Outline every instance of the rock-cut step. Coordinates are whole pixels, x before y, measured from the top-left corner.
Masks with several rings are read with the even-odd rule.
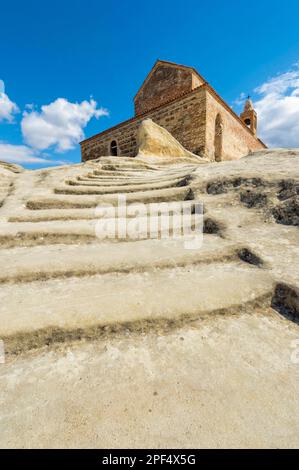
[[[147,272],[124,274],[112,273],[81,278],[60,279],[22,284],[7,284],[2,286],[0,292],[0,336],[4,341],[7,352],[17,352],[51,343],[57,337],[59,342],[71,339],[98,335],[102,332],[140,329],[169,322],[172,326],[206,315],[239,313],[243,311],[249,312],[252,306],[269,305],[273,290],[273,281],[267,272],[251,266],[235,262],[224,264],[201,264],[192,267],[172,268]]]
[[[33,210],[25,209],[17,211],[12,216],[8,217],[8,222],[34,222],[57,221],[80,220],[85,220],[98,219],[99,217],[98,211],[94,208],[79,209],[73,208],[65,209],[61,208],[55,209],[47,209]],[[182,205],[181,201],[170,202],[172,211],[176,211],[180,209]],[[158,212],[162,214],[169,211],[168,203],[166,206],[157,203]],[[114,216],[118,217],[117,211],[114,206],[111,209],[111,214],[108,212],[101,217],[110,217]],[[151,203],[146,205],[147,211],[154,210],[156,203]],[[193,211],[195,204],[201,203],[201,201],[194,201],[189,202],[192,211]],[[127,214],[127,217],[134,217],[137,215],[133,214]]]
[[[184,178],[173,181],[167,181],[164,183],[146,184],[138,185],[132,184],[115,186],[107,187],[101,187],[101,184],[96,184],[92,183],[88,184],[70,184],[61,186],[54,189],[54,193],[59,194],[83,195],[96,194],[100,194],[131,193],[140,191],[150,191],[160,189],[165,189],[174,187],[178,187],[187,186],[188,179]]]
[[[183,178],[190,176],[190,173],[180,173],[172,175],[170,174],[157,175],[150,177],[142,174],[138,176],[133,177],[123,176],[113,176],[115,175],[101,177],[93,175],[83,176],[77,176],[76,179],[72,179],[71,181],[84,182],[95,182],[103,184],[119,185],[124,184],[146,184],[163,182],[170,181]]]
[[[188,182],[190,178],[188,176],[173,179],[169,178],[163,180],[145,181],[131,182],[131,180],[126,180],[122,182],[113,181],[106,182],[108,181],[101,181],[92,179],[78,180],[68,180],[65,182],[68,188],[69,189],[75,187],[94,187],[98,189],[102,187],[104,191],[116,192],[121,191],[131,190],[132,191],[131,187],[137,190],[148,189],[161,189],[174,186],[181,186],[185,185],[184,183]]]
[[[124,217],[106,217],[98,211],[97,218],[90,220],[67,220],[39,222],[20,222],[0,224],[0,248],[7,248],[19,246],[27,246],[64,243],[64,244],[81,243],[98,243],[106,240],[114,242],[125,240],[129,241],[134,240],[166,238],[173,235],[180,236],[194,235],[194,230],[199,236],[203,231],[207,233],[217,233],[217,231],[206,230],[206,226],[209,219],[205,215],[202,219],[200,214],[196,217],[190,213],[190,217],[171,217],[162,218],[158,215],[132,217],[128,218]]]
[[[108,203],[112,205],[117,205],[119,200],[117,194],[97,196],[91,195],[54,195],[54,196],[33,198],[27,201],[27,208],[34,210],[56,208],[88,208],[95,207],[102,203]],[[174,201],[185,200],[189,192],[188,187],[177,187],[179,188],[174,188],[146,191],[140,191],[133,193],[128,193],[126,198],[128,202],[145,202],[143,203],[153,202]]]
[[[180,267],[202,263],[231,261],[238,259],[239,247],[231,242],[212,235],[204,235],[201,246],[194,250],[187,249],[183,239],[163,240],[144,240],[137,243],[131,242],[113,244],[109,243],[86,245],[55,245],[12,248],[8,250],[0,250],[0,263],[1,267],[0,278],[0,283],[8,283],[29,282],[56,278],[81,277],[112,272],[119,273],[147,271],[172,267]]]

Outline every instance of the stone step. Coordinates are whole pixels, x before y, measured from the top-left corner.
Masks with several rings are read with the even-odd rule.
[[[120,175],[126,176],[130,176],[130,175],[134,176],[140,174],[142,174],[150,176],[154,174],[159,174],[157,173],[162,172],[158,169],[137,168],[133,169],[126,170],[126,169],[119,168],[108,170],[106,170],[100,168],[96,169],[91,172],[92,174],[101,176],[104,175],[111,176],[111,177]]]
[[[125,163],[117,164],[102,164],[100,169],[94,171],[114,172],[112,171],[130,172],[135,173],[133,172],[146,171],[157,171],[158,169],[159,168],[154,168],[144,163],[140,162],[136,165],[136,161],[132,164]]]
[[[16,246],[30,246],[43,244],[100,242],[106,239],[113,242],[123,240],[140,240],[150,238],[155,238],[166,237],[175,230],[177,234],[182,234],[182,228],[185,227],[184,234],[187,235],[190,222],[192,231],[195,223],[194,216],[191,215],[191,221],[186,217],[174,217],[170,216],[163,219],[159,216],[143,216],[127,218],[128,217],[102,217],[98,211],[98,218],[87,220],[68,220],[37,222],[24,222],[6,223],[0,224],[0,248],[6,248]],[[196,220],[198,234],[202,230],[201,217]]]
[[[29,199],[26,204],[27,208],[34,210],[56,208],[91,208],[103,203],[108,203],[114,205],[118,205],[118,195],[114,194],[99,197],[83,195],[54,195],[50,197],[38,197]],[[127,202],[156,202],[185,200],[189,192],[189,189],[185,187],[178,188],[174,188],[155,190],[143,192],[129,193],[127,196]]]
[[[8,218],[8,222],[37,222],[61,220],[67,221],[68,220],[83,220],[98,219],[99,217],[96,208],[84,209],[62,209],[48,209],[35,211],[27,209],[18,211],[16,211],[14,215]],[[158,203],[151,203],[145,204],[147,211],[153,210],[156,208],[161,213],[167,213],[170,206],[174,212],[175,211],[181,208],[184,203],[181,201],[174,201],[165,205]],[[118,217],[118,213],[113,206],[110,213],[108,210],[107,213],[102,215],[102,217],[109,217],[114,216]],[[188,201],[192,210],[193,210],[195,204],[201,201]],[[133,215],[127,214],[127,217],[133,217]]]
[[[127,171],[121,168],[114,170],[109,170],[97,169],[93,170],[90,174],[102,177],[105,176],[112,177],[116,177],[121,176],[126,177],[130,176],[134,177],[138,176],[149,177],[155,177],[169,175],[179,174],[184,173],[189,174],[197,168],[196,166],[189,167],[183,166],[177,166],[172,169],[168,167],[166,168],[161,168],[157,167],[150,169],[136,169],[133,171]]]
[[[126,242],[114,244],[106,243],[95,245],[57,245],[14,248],[6,250],[0,250],[0,263],[1,267],[0,278],[0,283],[15,282],[25,282],[55,278],[80,277],[97,274],[104,274],[110,272],[137,272],[146,270],[161,269],[212,262],[237,259],[241,248],[231,242],[224,240],[212,235],[204,235],[202,246],[192,250],[186,248],[183,240],[148,240],[136,242]]]
[[[111,331],[142,330],[143,325],[161,326],[166,323],[172,326],[208,315],[249,312],[251,307],[270,305],[273,288],[273,281],[267,272],[252,266],[234,262],[229,263],[201,264],[193,267],[191,271],[188,267],[159,269],[148,272],[124,274],[116,273],[79,278],[64,279],[63,284],[60,279],[27,283],[2,285],[0,292],[0,336],[3,340],[7,352],[17,352],[55,342],[85,337],[100,336],[101,332],[107,334]]]
[[[83,220],[96,219],[97,217],[94,207],[90,209],[48,209],[36,211],[32,211],[28,209],[23,210],[18,212],[16,211],[14,215],[8,218],[8,222],[37,222],[66,220]]]
[[[97,185],[105,187],[105,186],[113,188],[120,186],[134,185],[139,186],[146,185],[161,184],[170,183],[174,184],[186,178],[189,178],[189,175],[181,175],[178,177],[167,177],[152,179],[143,179],[145,178],[135,179],[124,178],[122,179],[114,179],[104,180],[100,178],[85,178],[81,177],[74,180],[66,180],[65,184],[74,185]]]
[[[88,179],[112,182],[120,180],[121,181],[123,180],[138,181],[136,182],[143,181],[146,183],[152,181],[161,181],[166,180],[183,177],[190,175],[190,172],[188,173],[184,171],[172,173],[161,173],[161,172],[149,175],[142,173],[134,175],[127,175],[122,173],[118,175],[113,174],[111,175],[100,175],[89,173],[85,175],[78,175],[76,179]]]
[[[150,177],[157,176],[162,173],[161,172],[156,170],[147,171],[143,170],[137,171],[118,171],[114,170],[112,171],[95,170],[86,174],[86,176],[92,177],[105,178],[128,178],[132,177],[133,178],[141,176],[146,177]]]
[[[175,187],[180,187],[187,186],[188,181],[185,177],[184,179],[177,179],[173,181],[161,183],[157,182],[158,183],[144,184],[140,185],[128,184],[124,186],[120,186],[101,187],[100,183],[96,184],[92,183],[86,184],[82,184],[78,183],[61,186],[54,189],[54,194],[70,194],[75,195],[104,194],[127,193],[132,193],[142,191],[151,191],[159,189],[165,189]]]
[[[170,173],[183,170],[187,171],[191,171],[194,169],[198,168],[198,165],[182,163],[183,164],[177,164],[173,167],[169,167],[168,165],[155,165],[153,166],[140,162],[136,165],[136,160],[133,164],[129,164],[125,165],[122,163],[117,165],[113,164],[103,165],[99,168],[94,169],[94,173],[109,173],[111,174],[116,172],[127,173],[137,173],[142,172],[147,173],[156,172],[170,172]]]

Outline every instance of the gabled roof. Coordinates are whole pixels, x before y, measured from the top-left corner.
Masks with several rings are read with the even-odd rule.
[[[161,65],[166,65],[174,67],[174,68],[192,71],[199,79],[203,81],[203,83],[206,83],[206,80],[197,72],[195,68],[188,66],[183,65],[168,61],[166,61],[158,59],[155,63],[139,89],[134,98],[134,101],[140,93],[153,74],[156,69]]]

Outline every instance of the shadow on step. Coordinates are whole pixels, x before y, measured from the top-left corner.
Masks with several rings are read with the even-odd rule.
[[[208,234],[216,234],[222,237],[223,236],[222,232],[224,228],[224,227],[222,224],[215,220],[211,218],[205,218],[203,224],[203,233]]]
[[[243,248],[238,251],[238,255],[241,260],[249,264],[260,267],[263,266],[264,263],[262,259],[257,255],[247,248]]]
[[[271,307],[286,318],[298,324],[299,324],[299,290],[297,287],[288,285],[283,283],[278,283],[275,288],[274,294],[272,298]]]

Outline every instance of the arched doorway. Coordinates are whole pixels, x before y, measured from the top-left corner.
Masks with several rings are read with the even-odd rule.
[[[117,142],[114,140],[113,140],[110,145],[110,152],[111,156],[118,156],[118,149]]]
[[[215,132],[214,141],[215,157],[215,161],[219,161],[218,162],[222,160],[223,146],[223,126],[222,119],[220,114],[217,114],[215,122]]]

